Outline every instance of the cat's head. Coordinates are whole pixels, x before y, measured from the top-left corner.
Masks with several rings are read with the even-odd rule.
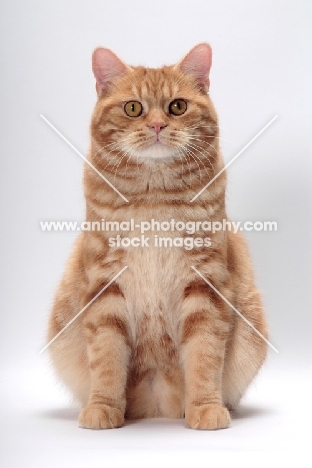
[[[203,160],[208,158],[209,148],[218,131],[216,113],[207,93],[209,88],[209,73],[211,65],[211,48],[207,43],[196,45],[178,64],[155,69],[142,67],[130,67],[123,62],[109,49],[99,48],[94,51],[92,59],[93,70],[96,80],[98,99],[93,116],[91,128],[93,138],[103,153],[114,159],[133,156],[141,163],[152,164],[159,162],[168,162],[188,157],[193,159],[198,158]]]

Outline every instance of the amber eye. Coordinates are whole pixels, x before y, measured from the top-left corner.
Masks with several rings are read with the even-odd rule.
[[[185,112],[187,108],[187,104],[185,100],[181,99],[176,99],[170,103],[169,108],[169,112],[172,114],[177,115],[181,115]]]
[[[137,117],[141,115],[143,110],[142,104],[140,102],[136,101],[130,101],[125,104],[124,109],[126,114],[131,117]]]

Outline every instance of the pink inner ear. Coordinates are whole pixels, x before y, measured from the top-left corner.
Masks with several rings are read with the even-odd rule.
[[[193,75],[200,85],[207,87],[209,86],[209,74],[211,66],[212,60],[212,53],[211,48],[207,43],[203,43],[194,47],[182,60],[178,65],[179,67],[184,73]]]
[[[127,68],[127,67],[111,50],[104,48],[98,48],[93,52],[92,61],[92,66],[93,72],[97,82],[97,89],[103,89],[111,82],[117,77],[125,73]]]

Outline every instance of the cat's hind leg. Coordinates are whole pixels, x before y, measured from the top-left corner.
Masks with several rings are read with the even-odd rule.
[[[90,389],[90,375],[87,354],[86,342],[82,326],[82,317],[80,316],[76,319],[68,326],[71,321],[82,308],[79,299],[79,292],[81,288],[82,280],[81,270],[82,272],[81,257],[83,238],[79,236],[69,259],[61,282],[56,293],[52,310],[50,316],[47,338],[49,344],[48,350],[52,363],[57,375],[62,382],[69,389],[72,394],[73,398],[83,404],[87,401]]]
[[[258,372],[266,357],[267,351],[267,343],[255,332],[251,326],[242,319],[239,315],[235,315],[234,320],[233,332],[227,346],[224,365],[222,384],[222,395],[224,405],[230,409],[235,409],[247,388]],[[267,330],[258,292],[255,290],[242,300],[238,302],[237,308],[248,321],[267,339]]]

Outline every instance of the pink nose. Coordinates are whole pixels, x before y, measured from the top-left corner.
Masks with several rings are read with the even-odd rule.
[[[154,129],[155,133],[158,135],[163,128],[167,126],[166,125],[164,122],[152,122],[149,126]]]

